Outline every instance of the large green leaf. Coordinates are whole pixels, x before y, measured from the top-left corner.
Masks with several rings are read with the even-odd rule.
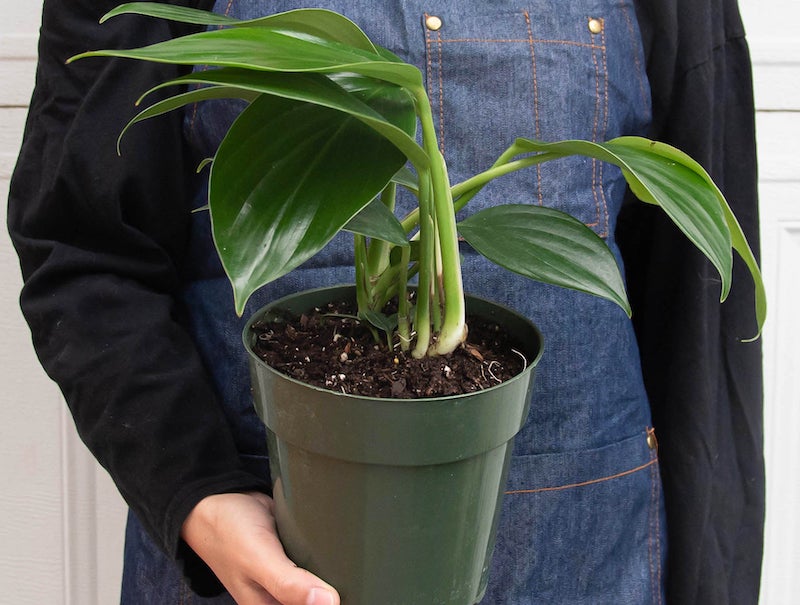
[[[191,8],[151,2],[134,2],[121,5],[113,9],[101,18],[101,23],[112,17],[123,14],[136,14],[161,18],[190,24],[238,27],[263,27],[296,35],[303,35],[333,41],[374,53],[378,50],[359,27],[349,19],[332,11],[321,9],[298,9],[249,20],[241,20],[212,12]]]
[[[174,64],[224,66],[266,71],[339,73],[351,72],[376,78],[414,89],[422,88],[422,77],[418,69],[411,65],[389,60],[380,54],[366,51],[333,41],[316,38],[301,37],[262,27],[239,27],[200,32],[135,49],[109,49],[86,52],[70,58],[68,62],[87,57],[98,56],[114,56]]]
[[[725,299],[730,289],[732,265],[731,236],[724,214],[714,189],[710,188],[705,180],[678,158],[670,158],[640,149],[633,151],[631,144],[619,139],[614,143],[599,144],[587,141],[570,140],[553,143],[546,143],[525,139],[518,139],[515,144],[522,151],[553,152],[592,157],[619,166],[633,193],[643,201],[659,205],[679,228],[709,259],[719,272],[722,282],[721,300]]]
[[[220,146],[211,169],[209,201],[214,239],[220,257],[233,286],[236,309],[240,314],[248,297],[259,287],[285,274],[318,252],[366,205],[381,191],[405,162],[405,157],[386,139],[348,114],[316,105],[264,94],[245,109],[233,125]]]
[[[615,259],[605,242],[590,229],[573,217],[563,212],[535,205],[504,205],[486,208],[458,223],[459,232],[470,245],[491,261],[510,270],[535,280],[592,294],[615,302],[630,315],[631,311],[625,292],[624,283]]]
[[[227,88],[240,88],[245,93],[264,93],[317,104],[348,113],[373,128],[392,142],[417,166],[427,167],[429,161],[427,155],[413,137],[416,127],[416,116],[412,99],[404,89],[393,84],[367,77],[350,75],[333,80],[321,74],[305,73],[260,72],[237,68],[220,68],[191,74],[156,86],[145,94],[162,87],[190,83],[215,85]],[[391,121],[385,117],[384,113],[391,116]],[[375,107],[368,105],[368,99]]]
[[[756,316],[758,331],[757,338],[760,334],[766,319],[767,307],[765,287],[761,275],[760,268],[739,223],[724,196],[703,167],[688,155],[676,148],[666,144],[652,141],[638,137],[620,137],[606,143],[621,157],[628,157],[632,154],[640,153],[660,156],[664,161],[678,163],[694,171],[706,184],[709,191],[713,192],[721,208],[730,232],[732,246],[742,258],[754,279]],[[628,159],[629,165],[632,160]]]

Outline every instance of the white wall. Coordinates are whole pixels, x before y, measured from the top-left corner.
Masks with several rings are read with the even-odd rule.
[[[797,602],[800,591],[800,526],[796,512],[800,509],[800,448],[796,439],[800,428],[800,355],[797,344],[800,340],[800,271],[800,104],[800,36],[796,33],[800,19],[800,3],[796,0],[740,0],[754,62],[760,173],[760,192],[762,227],[762,266],[768,289],[770,313],[764,337],[764,353],[766,378],[765,425],[767,476],[767,511],[766,540],[761,598],[762,605],[789,605]]]
[[[0,385],[0,475],[2,482],[0,505],[0,602],[17,605],[104,605],[117,602],[125,508],[105,473],[97,468],[76,437],[58,391],[39,367],[30,343],[30,336],[17,306],[21,282],[18,265],[4,226],[8,183],[17,153],[35,71],[36,39],[40,16],[38,3],[0,0],[0,129],[0,204],[3,228],[0,232],[0,321]]]
[[[49,382],[37,364],[17,303],[20,281],[17,262],[4,228],[0,233],[0,325],[3,338],[0,353],[0,472],[3,486],[0,497],[0,600],[17,605],[63,604],[76,605],[108,604],[117,601],[124,508],[105,474],[92,463],[77,440],[56,388]],[[800,21],[800,3],[796,0],[740,0],[754,57],[761,174],[764,271],[769,290],[771,313],[764,339],[767,383],[765,415],[768,469],[768,518],[762,605],[791,605],[800,593],[800,523],[796,520],[800,502],[800,449],[796,446],[800,427],[800,360],[795,343],[800,342],[800,281],[797,270],[800,263],[800,41],[795,31]],[[0,206],[4,214],[9,178],[17,152],[35,65],[35,39],[39,19],[37,3],[0,0],[0,108]]]

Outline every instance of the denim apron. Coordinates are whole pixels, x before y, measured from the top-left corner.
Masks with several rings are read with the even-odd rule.
[[[555,604],[632,605],[664,602],[665,523],[655,440],[631,323],[617,305],[582,294],[538,284],[496,267],[466,247],[462,250],[465,289],[516,309],[534,319],[546,338],[529,419],[516,439],[485,605]],[[650,121],[650,100],[638,27],[631,0],[506,0],[487,2],[472,0],[218,0],[216,10],[242,19],[312,5],[338,11],[355,20],[371,38],[420,68],[425,76],[441,143],[454,184],[487,167],[518,135],[547,140],[581,138],[599,141],[622,135],[645,134]],[[185,298],[191,311],[194,333],[221,395],[243,459],[255,473],[267,474],[264,430],[251,408],[247,365],[240,338],[245,319],[266,301],[306,288],[353,281],[351,237],[339,235],[323,252],[287,276],[265,287],[252,299],[241,321],[234,316],[231,290],[215,257],[206,213],[195,213],[191,257],[186,275]],[[620,170],[589,159],[564,159],[493,181],[465,210],[470,213],[493,203],[537,203],[571,212],[604,239],[618,257],[613,231],[626,188]],[[206,600],[191,594],[173,565],[158,551],[131,516],[127,535],[123,598],[124,604],[233,603],[228,595]],[[215,101],[186,109],[186,136],[200,159],[212,154],[241,105]],[[198,192],[197,206],[205,204],[206,190]]]

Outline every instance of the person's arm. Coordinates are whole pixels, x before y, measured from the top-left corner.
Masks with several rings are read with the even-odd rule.
[[[714,270],[656,210],[642,204],[631,204],[621,217],[618,235],[623,251],[646,382],[658,438],[667,509],[668,537],[668,597],[670,603],[756,603],[759,589],[764,503],[761,344],[741,341],[756,334],[752,280],[740,259],[735,258],[732,294],[724,304],[719,303],[720,286]],[[652,136],[687,151],[709,171],[727,198],[756,254],[759,240],[753,92],[748,49],[735,0],[656,0],[636,2],[645,43],[654,110]]]
[[[24,281],[20,304],[32,331],[36,351],[46,371],[60,385],[82,439],[108,472],[146,530],[169,555],[182,559],[186,573],[198,592],[212,594],[222,589],[216,579],[179,539],[188,515],[200,521],[218,493],[268,490],[264,480],[244,471],[212,386],[184,324],[184,312],[178,301],[179,273],[188,233],[190,191],[196,178],[182,144],[180,112],[138,124],[123,140],[123,158],[115,153],[116,136],[136,110],[132,102],[151,84],[179,74],[175,67],[133,61],[90,59],[65,66],[66,58],[91,48],[135,46],[169,37],[179,25],[141,17],[118,17],[100,27],[98,17],[117,4],[116,0],[47,0],[44,4],[37,77],[22,148],[9,193],[8,227],[19,255]],[[270,564],[288,565],[284,555],[266,550]],[[195,547],[202,541],[203,531],[188,532]],[[204,548],[202,554],[219,558],[219,550]],[[262,524],[272,523],[266,507]],[[224,515],[215,519],[230,526]]]

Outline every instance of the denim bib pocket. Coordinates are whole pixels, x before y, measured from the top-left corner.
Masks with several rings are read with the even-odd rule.
[[[447,158],[454,182],[467,178],[473,170],[486,168],[520,135],[545,141],[578,138],[600,142],[624,132],[638,132],[649,119],[649,99],[643,74],[638,36],[631,36],[632,9],[624,3],[617,4],[584,2],[565,5],[533,1],[528,7],[508,7],[507,3],[472,10],[454,9],[423,13],[422,23],[426,47],[425,72],[442,150]],[[557,208],[575,215],[603,238],[613,232],[613,222],[625,185],[619,170],[595,160],[568,158],[505,177],[489,185],[483,194],[470,204],[470,212],[492,203],[533,203]],[[430,29],[431,17],[435,17],[437,29]]]
[[[648,429],[634,436],[600,448],[516,457],[512,460],[487,595],[482,602],[487,605],[512,602],[516,605],[562,603],[594,605],[635,605],[664,603],[661,588],[666,553],[661,488],[654,432]]]

